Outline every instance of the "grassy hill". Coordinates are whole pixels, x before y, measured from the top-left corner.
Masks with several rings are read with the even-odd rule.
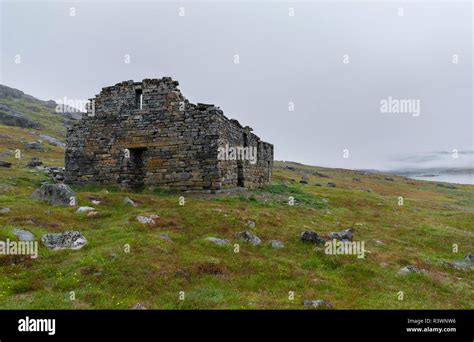
[[[26,94],[19,90],[2,85],[0,85],[0,134],[8,134],[11,127],[28,128],[28,136],[34,137],[35,135],[44,134],[63,140],[66,132],[66,127],[79,116],[72,113],[56,113],[56,104],[53,100],[47,101],[43,101]]]
[[[336,309],[474,309],[473,268],[457,269],[446,263],[461,259],[469,252],[473,252],[474,214],[474,185],[458,185],[453,189],[434,183],[340,169],[328,169],[286,162],[275,162],[273,184],[265,189],[240,193],[212,195],[174,193],[151,188],[141,193],[129,193],[113,187],[75,187],[81,206],[93,206],[99,211],[95,217],[75,213],[76,208],[59,207],[32,200],[30,195],[47,177],[42,171],[26,168],[27,159],[34,156],[41,158],[46,166],[62,166],[63,148],[46,144],[42,150],[25,150],[21,161],[8,154],[0,159],[13,162],[12,168],[0,168],[0,206],[12,210],[0,215],[0,240],[16,239],[12,232],[15,227],[32,231],[38,241],[44,233],[79,229],[89,241],[81,250],[52,251],[40,245],[38,259],[20,256],[0,255],[0,309],[128,309],[138,302],[151,309],[304,309],[303,300],[327,300]],[[365,242],[366,257],[326,255],[323,248],[300,241],[301,231],[312,229],[323,236],[332,231],[339,231],[353,226],[356,240]],[[37,139],[37,134],[46,132],[60,138],[62,134],[60,120],[44,131],[18,127],[0,126],[0,152],[24,147],[25,142]],[[238,239],[235,233],[249,229],[263,240],[262,246],[253,246]],[[142,224],[136,220],[136,215],[160,215],[153,225]],[[399,270],[406,265],[415,265],[427,272],[399,275]],[[229,246],[218,246],[204,239],[211,236],[230,240]],[[281,249],[273,249],[269,240],[281,240],[286,246]],[[128,196],[138,203],[137,207],[128,206],[122,201]],[[255,229],[246,226],[249,219],[256,223]],[[179,205],[179,196],[185,196],[185,205]],[[293,206],[287,205],[290,196],[296,200]],[[453,244],[458,244],[459,252],[453,253]],[[294,291],[294,300],[289,299],[289,291]],[[299,183],[304,175],[308,184]],[[94,205],[91,200],[101,200],[100,204]],[[336,187],[327,186],[328,181],[335,183]],[[399,196],[403,197],[403,205],[399,205]],[[238,254],[233,244],[239,244]],[[398,300],[402,290],[404,300]]]

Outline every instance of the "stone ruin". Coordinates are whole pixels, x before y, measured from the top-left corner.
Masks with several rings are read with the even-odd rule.
[[[210,104],[192,104],[183,96],[178,88],[179,83],[168,77],[160,79],[146,79],[141,82],[126,81],[103,89],[91,102],[81,120],[68,129],[66,141],[65,164],[65,182],[71,184],[117,184],[128,189],[140,190],[151,185],[167,189],[190,190],[219,190],[233,188],[257,188],[271,183],[273,160],[273,145],[260,140],[248,126],[243,127],[237,120],[228,119],[220,108]]]

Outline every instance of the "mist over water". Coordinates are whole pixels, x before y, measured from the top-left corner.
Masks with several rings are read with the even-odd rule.
[[[423,180],[465,184],[474,184],[474,151],[461,151],[457,152],[439,151],[434,152],[421,153],[410,155],[402,155],[396,156],[389,160],[386,167],[379,171],[382,171],[404,176],[411,178]]]

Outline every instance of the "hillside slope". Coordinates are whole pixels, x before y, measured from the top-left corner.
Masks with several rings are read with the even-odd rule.
[[[28,129],[29,135],[45,134],[58,139],[64,140],[67,127],[80,117],[80,113],[60,112],[56,111],[57,105],[53,100],[42,101],[17,89],[11,88],[4,85],[0,85],[0,134],[8,134],[8,130],[13,127]]]

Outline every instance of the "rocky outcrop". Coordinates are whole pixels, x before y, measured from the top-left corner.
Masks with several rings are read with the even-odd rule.
[[[58,139],[55,138],[45,134],[41,134],[40,137],[41,138],[45,140],[49,143],[54,146],[58,146],[64,148],[66,147],[66,144]]]
[[[20,127],[23,128],[38,129],[42,128],[42,125],[35,121],[30,119],[24,114],[5,104],[0,104],[0,124],[10,126]]]

